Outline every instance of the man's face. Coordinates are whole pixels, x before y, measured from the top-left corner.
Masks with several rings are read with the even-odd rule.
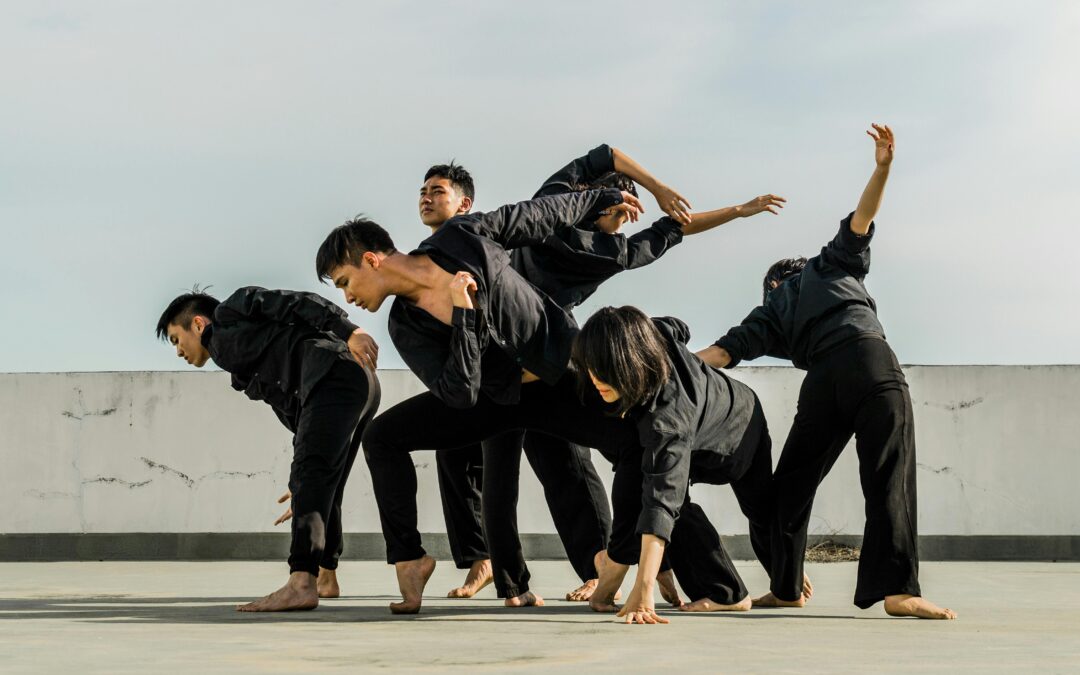
[[[385,256],[372,252],[366,252],[363,257],[359,266],[349,263],[338,266],[331,270],[330,275],[335,287],[342,290],[347,304],[352,304],[373,313],[377,311],[388,295],[383,288],[381,276],[379,276],[379,267]]]
[[[608,209],[602,212],[595,222],[599,230],[605,233],[610,234],[617,233],[628,219],[628,215],[625,211]]]
[[[472,205],[472,199],[459,193],[448,179],[433,176],[424,183],[420,190],[419,205],[420,218],[424,225],[434,228],[441,226],[447,220],[457,215],[468,213]]]
[[[210,354],[202,343],[202,335],[209,322],[204,316],[197,316],[192,319],[190,327],[185,328],[174,322],[167,327],[167,336],[170,343],[175,347],[177,356],[183,359],[193,366],[200,368],[209,360]]]

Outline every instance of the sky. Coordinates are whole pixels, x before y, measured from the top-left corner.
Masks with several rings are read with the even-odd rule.
[[[552,171],[604,141],[626,152],[702,210],[732,205],[771,191],[789,199],[781,216],[762,214],[686,240],[655,265],[615,277],[576,312],[580,322],[601,305],[635,304],[651,314],[679,316],[691,325],[693,347],[711,343],[760,301],[761,275],[779,257],[816,254],[855,204],[873,168],[873,144],[863,132],[871,122],[887,122],[897,134],[896,156],[877,225],[869,285],[893,349],[908,364],[1039,364],[1080,362],[1078,231],[1073,201],[1080,178],[1080,96],[1075,79],[1080,57],[1080,4],[1069,2],[543,2],[43,2],[5,1],[0,11],[0,372],[186,369],[152,331],[167,302],[198,281],[222,297],[244,285],[314,291],[343,304],[341,294],[314,277],[314,252],[329,230],[360,212],[386,226],[400,249],[411,250],[428,232],[417,219],[417,191],[428,166],[454,158],[473,172],[479,211],[528,198]],[[348,310],[382,345],[380,367],[403,367],[386,333],[389,303],[377,314]],[[645,195],[646,224],[661,214]]]

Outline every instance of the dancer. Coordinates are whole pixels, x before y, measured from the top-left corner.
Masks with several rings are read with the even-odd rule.
[[[754,602],[761,606],[803,606],[802,573],[808,525],[816,489],[854,434],[866,507],[866,519],[854,603],[864,609],[882,601],[888,615],[938,619],[956,619],[956,613],[923,599],[918,580],[916,484],[913,414],[907,383],[876,314],[876,304],[862,283],[869,271],[871,237],[895,150],[894,134],[887,125],[875,125],[868,133],[874,141],[876,166],[854,212],[842,220],[837,234],[816,257],[780,260],[764,276],[764,303],[699,356],[713,367],[729,367],[765,354],[787,359],[808,372],[801,387],[796,415],[774,473],[779,540],[774,544],[771,592]]]
[[[315,609],[321,597],[337,596],[336,567],[343,546],[340,502],[366,423],[376,414],[381,391],[374,370],[379,348],[367,333],[350,322],[343,310],[316,294],[247,287],[238,290],[223,302],[199,290],[179,296],[170,303],[157,322],[157,336],[175,346],[177,356],[200,369],[210,359],[232,375],[232,388],[269,404],[282,423],[294,434],[294,456],[290,473],[292,532],[288,582],[280,589],[259,600],[238,607],[238,611],[253,612]]]
[[[731,484],[741,509],[749,520],[751,545],[767,571],[771,567],[770,535],[772,508],[770,438],[761,405],[751,388],[702,363],[685,345],[691,335],[685,323],[675,318],[651,319],[635,307],[604,307],[587,320],[574,342],[573,361],[584,397],[599,397],[609,406],[611,415],[629,420],[636,429],[640,444],[625,446],[621,455],[613,458],[616,470],[612,493],[614,509],[613,532],[600,582],[590,606],[597,611],[615,611],[614,596],[631,564],[640,565],[633,590],[618,614],[628,623],[668,623],[655,612],[653,584],[665,551],[680,584],[692,600],[685,611],[746,611],[752,607],[748,592],[705,512],[689,499],[689,483]]]

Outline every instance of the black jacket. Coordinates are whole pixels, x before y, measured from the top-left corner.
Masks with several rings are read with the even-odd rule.
[[[790,277],[769,293],[765,302],[750,313],[739,326],[734,327],[715,343],[730,353],[732,368],[742,361],[765,355],[791,360],[796,367],[808,369],[817,357],[838,346],[864,335],[872,335],[884,338],[884,331],[876,315],[876,303],[866,290],[863,280],[870,270],[870,243],[874,230],[873,222],[866,236],[857,235],[850,230],[851,214],[841,222],[838,234],[824,247],[819,255],[809,259],[803,271]]]
[[[564,308],[571,309],[582,303],[597,290],[600,284],[620,272],[648,265],[656,260],[672,247],[682,241],[683,233],[679,223],[667,217],[661,218],[650,226],[628,237],[619,233],[607,234],[596,229],[592,222],[596,217],[595,208],[578,227],[562,229],[553,233],[537,245],[515,249],[511,254],[512,266],[523,276]],[[608,145],[600,145],[584,156],[574,160],[547,179],[533,198],[571,193],[615,170],[612,152]]]
[[[691,332],[680,319],[667,317],[652,319],[664,339],[672,374],[658,393],[648,402],[632,410],[628,415],[636,425],[643,454],[642,467],[644,477],[641,514],[637,526],[637,533],[651,533],[668,541],[691,482],[728,483],[741,477],[749,467],[755,448],[744,448],[742,440],[758,405],[756,395],[748,386],[705,364],[686,347]]]
[[[455,308],[450,327],[398,296],[391,307],[389,330],[392,341],[407,365],[441,401],[454,408],[473,407],[481,391],[497,403],[510,404],[519,401],[521,372],[525,368],[552,385],[566,372],[577,326],[572,316],[531,284],[511,267],[507,250],[538,243],[561,229],[572,228],[592,210],[621,203],[622,197],[618,190],[602,190],[548,197],[506,206],[488,213],[467,214],[450,219],[410,254],[424,254],[448,273],[467,271],[476,279],[475,310]]]
[[[345,312],[333,303],[316,294],[284,290],[269,290],[255,286],[240,288],[218,306],[210,324],[201,337],[216,365],[232,375],[232,386],[254,400],[261,400],[270,404],[285,425],[294,430],[296,416],[312,390],[337,360],[354,360],[347,346],[347,340],[357,326],[349,321]]]

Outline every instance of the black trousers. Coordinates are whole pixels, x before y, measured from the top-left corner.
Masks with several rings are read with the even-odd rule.
[[[707,598],[722,604],[734,604],[746,597],[747,591],[717,532],[700,506],[692,502],[688,492],[665,551],[670,566],[683,589],[692,601]],[[748,519],[751,545],[767,572],[772,566],[771,544],[774,525],[771,448],[771,441],[763,411],[758,402],[734,453],[751,457],[743,475],[733,476],[717,472],[706,474],[691,473],[692,482],[718,485],[730,483],[741,510]],[[642,482],[640,448],[633,448],[618,459],[612,493],[614,508],[613,534],[608,550],[609,557],[620,564],[633,565],[639,561],[641,536],[635,532],[642,505],[641,490]]]
[[[469,569],[474,561],[490,559],[482,525],[483,451],[480,444],[471,444],[464,447],[444,450],[436,453],[436,466],[443,513],[452,557],[458,569]]]
[[[425,554],[417,527],[415,469],[409,457],[411,450],[459,447],[518,429],[537,431],[615,454],[624,446],[637,444],[636,430],[626,421],[605,416],[600,410],[585,407],[579,401],[573,375],[569,373],[554,386],[539,382],[523,385],[520,403],[513,405],[498,405],[482,395],[474,408],[451,409],[430,393],[421,394],[396,405],[374,419],[365,431],[363,444],[365,457],[370,468],[387,550],[387,561],[391,563],[417,559]],[[489,474],[494,478],[500,476],[497,469]]]
[[[294,453],[290,474],[289,487],[292,493],[292,542],[288,561],[291,572],[304,571],[317,576],[319,568],[336,569],[343,547],[341,506],[345,485],[359,446],[364,427],[377,411],[380,398],[380,388],[375,375],[357,364],[342,360],[335,364],[313,390],[300,410],[293,443]]]
[[[854,603],[864,609],[892,594],[921,595],[918,579],[916,474],[913,414],[908,386],[893,351],[883,339],[869,336],[838,347],[817,360],[808,371],[801,388],[796,416],[774,473],[778,535],[773,547],[772,591],[779,599],[796,600],[801,593],[807,533],[815,492],[850,439],[855,435],[866,518]]]
[[[549,510],[570,562],[582,581],[597,578],[594,556],[605,548],[611,527],[611,518],[606,491],[593,464],[590,449],[547,434],[531,431],[514,430],[484,440],[483,525],[492,561],[495,584],[499,597],[513,597],[527,591],[530,575],[524,558],[517,525],[520,465],[522,449],[543,488]]]

